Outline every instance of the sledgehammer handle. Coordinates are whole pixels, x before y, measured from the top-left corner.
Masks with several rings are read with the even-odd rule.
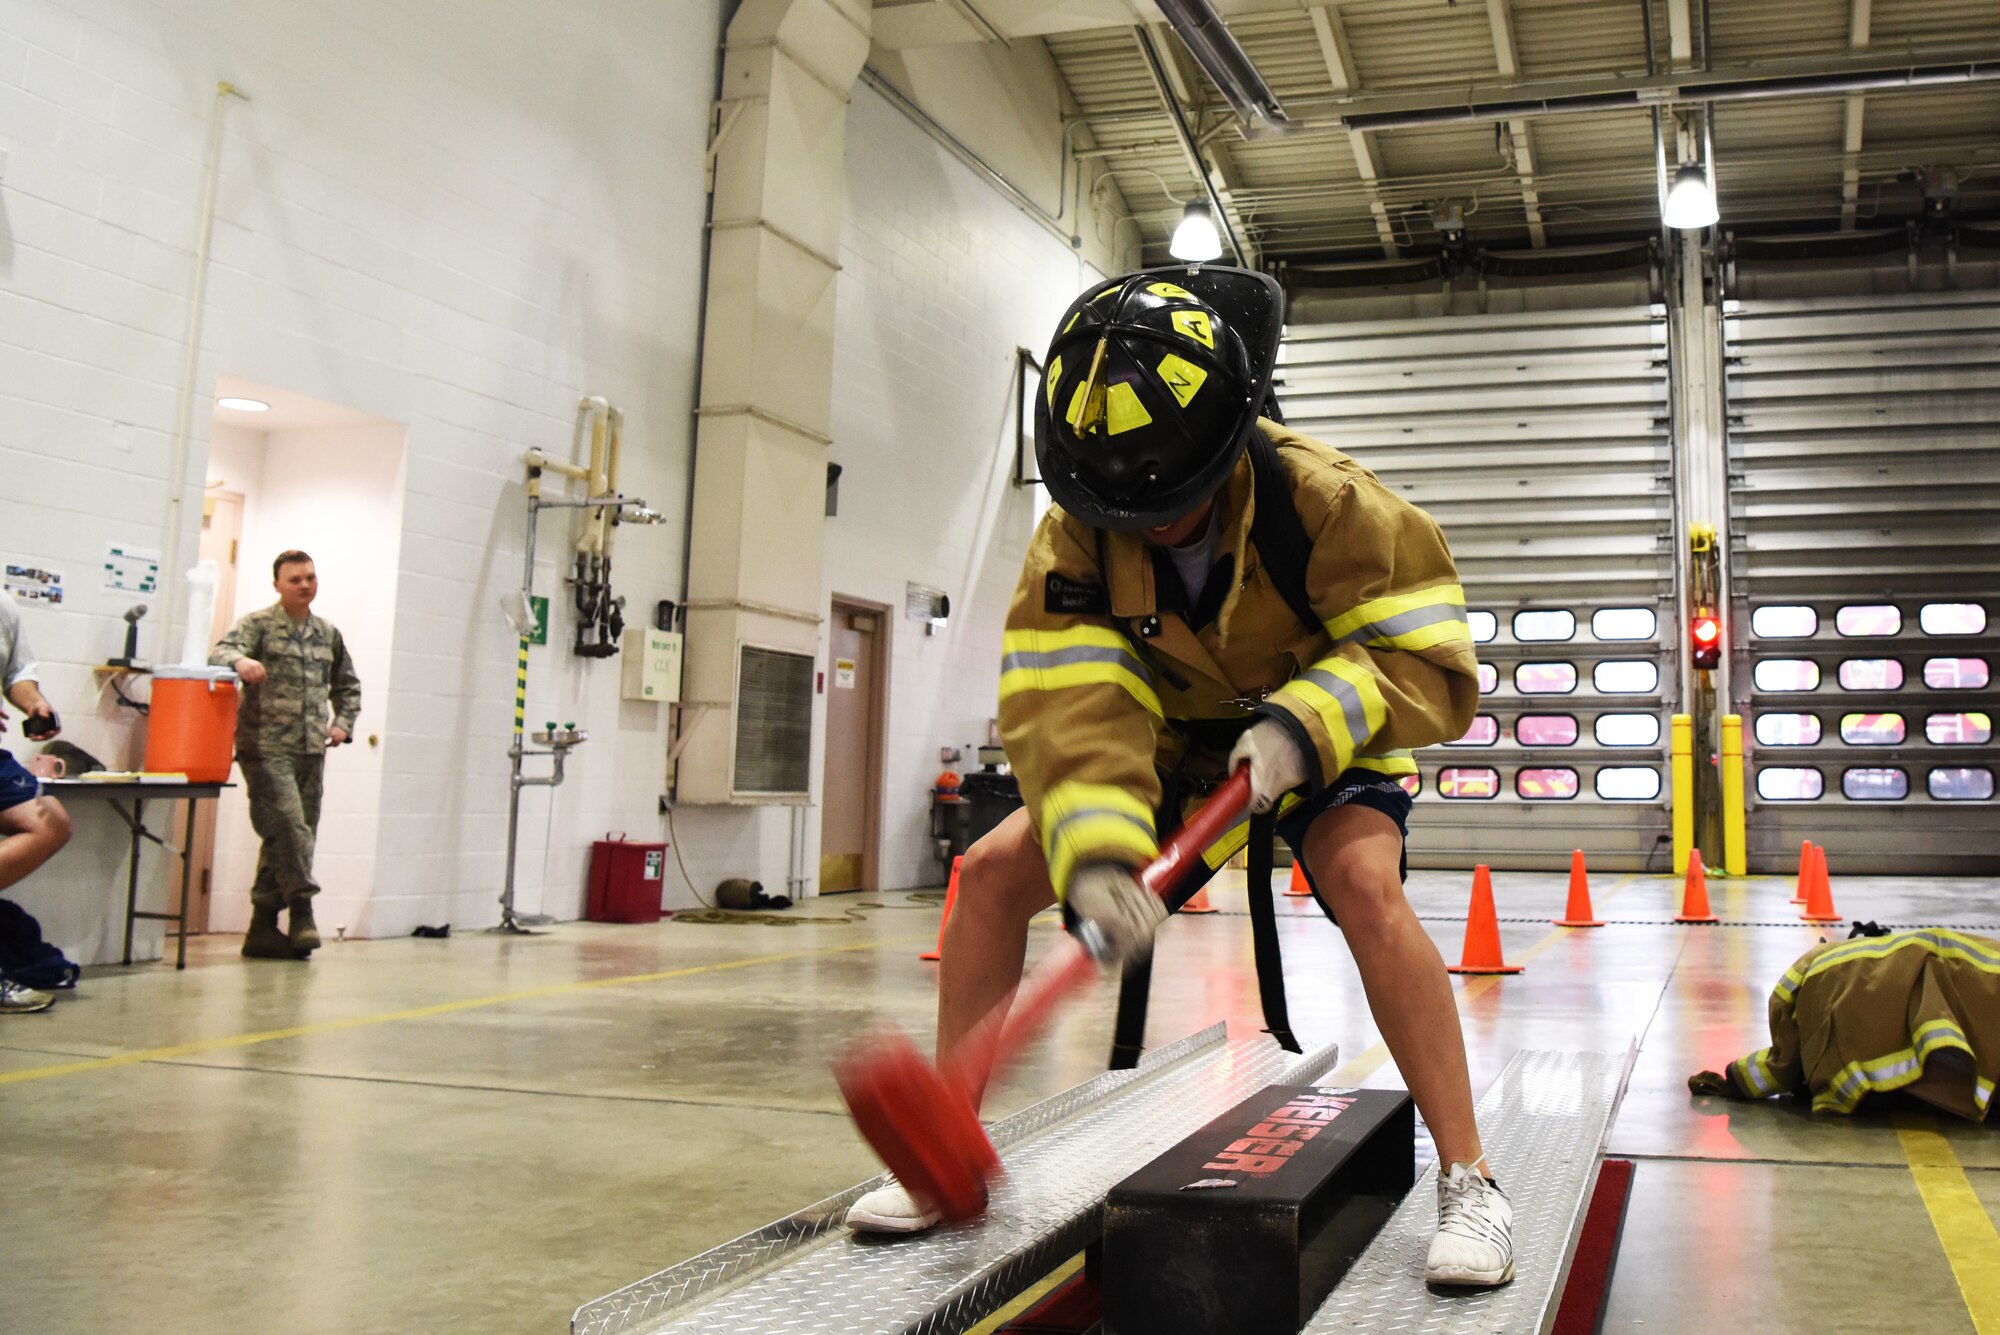
[[[1138,878],[1145,888],[1163,897],[1176,882],[1187,864],[1195,860],[1239,819],[1249,807],[1252,790],[1247,762],[1228,778],[1171,837],[1155,859],[1139,872]]]
[[[975,1104],[994,1070],[1006,1064],[1035,1036],[1058,1003],[1098,974],[1097,963],[1072,936],[1067,936],[1041,961],[1010,998],[1001,1002],[964,1041],[956,1061],[943,1074]],[[1247,764],[1225,781],[1170,838],[1156,858],[1138,873],[1138,881],[1156,895],[1164,896],[1179,879],[1180,873],[1244,815],[1252,793]]]

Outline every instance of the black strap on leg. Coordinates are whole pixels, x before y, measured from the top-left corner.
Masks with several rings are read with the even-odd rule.
[[[1275,833],[1275,816],[1269,813],[1250,818],[1247,852],[1247,895],[1252,928],[1254,956],[1261,1004],[1267,1030],[1284,1050],[1298,1054],[1303,1051],[1290,1027],[1280,948],[1275,921],[1272,868]]]

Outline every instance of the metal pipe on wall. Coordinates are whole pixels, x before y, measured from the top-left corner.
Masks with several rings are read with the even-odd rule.
[[[248,101],[248,95],[226,80],[216,84],[206,152],[192,284],[189,301],[166,512],[162,562],[158,577],[163,605],[160,660],[165,661],[171,650],[182,601],[180,562],[183,496],[187,483],[187,469],[205,310],[207,280],[225,127],[224,109],[231,98]]]

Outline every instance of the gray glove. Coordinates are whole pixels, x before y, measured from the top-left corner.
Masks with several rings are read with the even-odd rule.
[[[1306,782],[1308,778],[1306,760],[1292,736],[1281,724],[1265,719],[1255,723],[1240,736],[1228,759],[1228,768],[1232,774],[1240,765],[1249,764],[1252,790],[1251,811],[1256,814],[1266,813],[1288,792]]]
[[[1095,864],[1076,871],[1070,878],[1066,901],[1075,919],[1074,933],[1088,952],[1101,963],[1122,965],[1150,954],[1156,929],[1168,914],[1163,900],[1140,884],[1129,868],[1114,864]]]

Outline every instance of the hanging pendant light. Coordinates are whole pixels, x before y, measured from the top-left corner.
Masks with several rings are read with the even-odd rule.
[[[1222,253],[1221,240],[1208,205],[1200,201],[1187,203],[1183,216],[1170,241],[1169,251],[1174,258],[1192,263],[1199,263],[1217,259]]]
[[[1717,203],[1704,171],[1699,165],[1688,163],[1678,168],[1663,208],[1663,220],[1669,227],[1682,230],[1698,229],[1714,225],[1720,220]]]

